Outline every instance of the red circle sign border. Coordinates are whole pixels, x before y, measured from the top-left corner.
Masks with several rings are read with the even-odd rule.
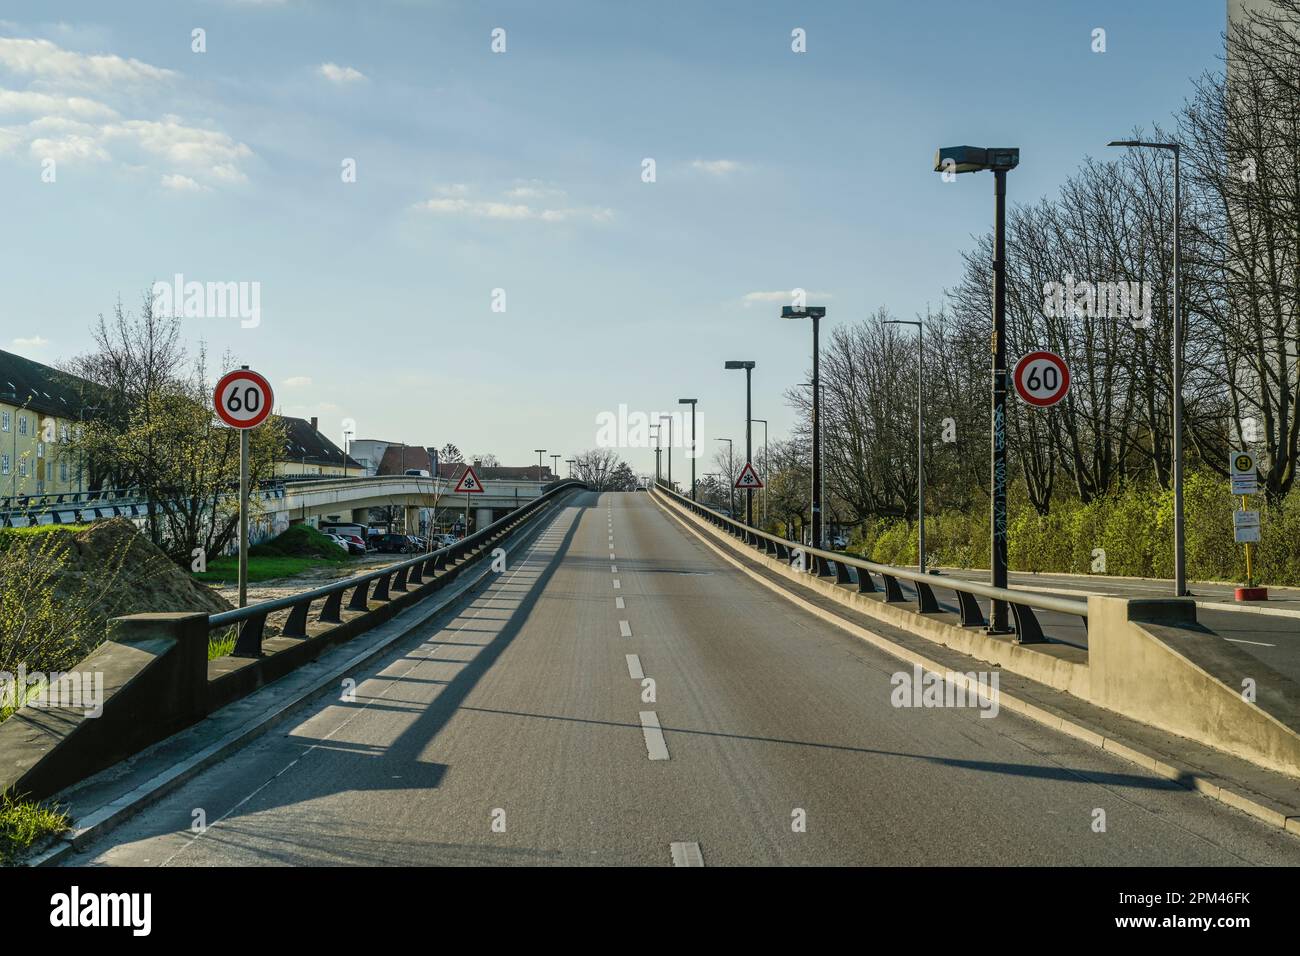
[[[1050,407],[1062,401],[1068,392],[1071,381],[1070,369],[1064,359],[1054,353],[1040,350],[1026,354],[1020,358],[1013,371],[1013,382],[1016,392],[1022,400],[1037,407]],[[1053,363],[1062,373],[1062,385],[1056,397],[1048,399],[1038,399],[1026,393],[1021,384],[1019,373],[1021,368],[1036,359],[1045,359]]]
[[[269,382],[261,375],[248,369],[236,369],[223,376],[214,388],[214,407],[219,417],[230,427],[243,430],[258,427],[270,416],[273,403],[273,392]],[[264,391],[266,400],[263,410],[254,420],[242,421],[229,417],[221,404],[221,395],[229,382],[246,379],[255,383]]]

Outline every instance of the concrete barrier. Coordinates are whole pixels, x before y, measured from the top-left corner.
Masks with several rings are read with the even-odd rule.
[[[107,639],[70,672],[0,725],[0,792],[43,798],[146,747],[199,720],[206,714],[208,615],[204,613],[142,614],[110,620]],[[81,692],[74,701],[71,691],[94,687],[94,701]]]
[[[1153,726],[1242,757],[1267,768],[1300,777],[1300,686],[1196,622],[1196,607],[1191,599],[1133,600],[1100,596],[1089,596],[1089,641],[1090,699],[1098,705]]]

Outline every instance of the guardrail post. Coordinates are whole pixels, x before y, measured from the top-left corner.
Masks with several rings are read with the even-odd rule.
[[[407,584],[408,569],[404,567],[397,571],[392,584],[392,591],[403,592],[408,591]]]
[[[921,581],[913,582],[917,592],[918,598],[918,609],[919,613],[936,613],[941,610],[933,591],[929,584]]]
[[[369,581],[362,581],[355,589],[348,604],[348,609],[353,610],[364,611],[368,610],[368,601]]]
[[[857,579],[858,589],[860,593],[876,593],[878,590],[875,585],[870,573],[866,568],[855,568]]]
[[[961,619],[960,623],[962,627],[974,626],[987,627],[987,622],[974,595],[962,590],[955,590],[958,599]]]
[[[266,618],[266,614],[257,614],[243,621],[239,628],[238,634],[232,656],[256,658],[262,656],[262,642],[264,626]]]
[[[881,575],[885,585],[885,603],[901,603],[905,602],[905,598],[901,590],[898,580],[891,575],[882,573]]]
[[[831,576],[830,563],[827,559],[819,555],[813,555],[815,573],[817,577],[827,577]]]
[[[1010,603],[1011,610],[1015,621],[1015,639],[1017,644],[1034,644],[1046,642],[1037,618],[1032,609],[1026,605]]]
[[[318,622],[327,623],[341,623],[341,603],[343,592],[341,588],[329,594],[317,618]]]
[[[281,632],[283,636],[292,637],[305,637],[307,633],[307,620],[309,613],[311,601],[305,601],[293,606],[284,628]]]
[[[848,567],[843,561],[834,561],[836,580],[837,584],[847,585],[853,583]]]

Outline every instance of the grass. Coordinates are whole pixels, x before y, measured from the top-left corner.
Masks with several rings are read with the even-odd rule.
[[[0,865],[13,865],[40,840],[69,830],[71,820],[66,814],[29,801],[17,801],[6,795],[0,798]]]
[[[262,557],[250,555],[248,562],[248,581],[258,582],[295,575],[318,567],[337,566],[338,562],[320,558],[300,557]],[[208,562],[206,571],[192,573],[194,579],[205,582],[232,582],[237,580],[238,560],[234,557],[221,557]]]

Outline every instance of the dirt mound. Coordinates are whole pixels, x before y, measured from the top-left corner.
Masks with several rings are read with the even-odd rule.
[[[84,600],[91,615],[105,623],[113,617],[137,613],[199,611],[216,614],[233,606],[213,590],[195,581],[155,546],[125,518],[95,523],[81,532],[59,536],[58,548],[62,562],[55,584],[55,596]]]

